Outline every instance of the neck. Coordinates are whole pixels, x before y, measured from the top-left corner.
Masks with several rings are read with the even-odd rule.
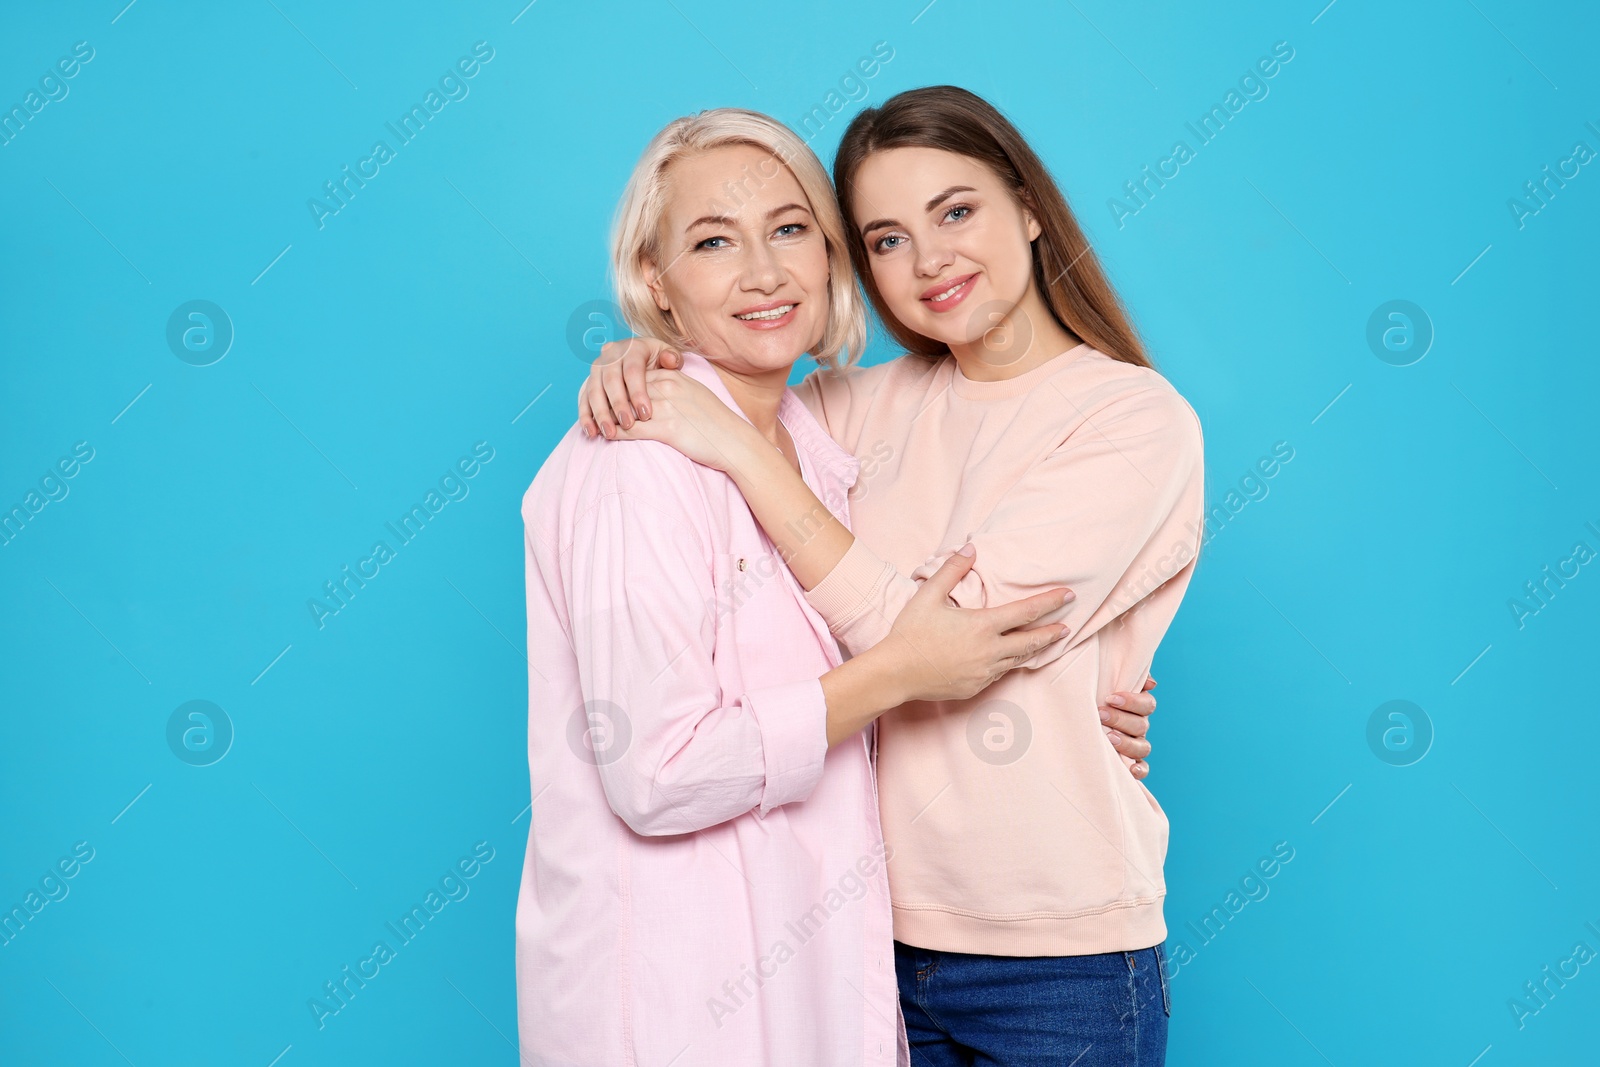
[[[782,397],[787,386],[788,370],[779,370],[755,373],[741,373],[713,363],[713,368],[742,412],[762,436],[775,445],[779,445],[779,423],[778,414]]]
[[[1030,285],[1027,295],[1007,316],[975,341],[949,346],[963,376],[974,381],[1002,381],[1022,375],[1078,345],[1081,339],[1057,322],[1036,285]]]

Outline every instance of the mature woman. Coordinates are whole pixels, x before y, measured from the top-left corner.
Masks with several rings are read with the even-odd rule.
[[[1193,572],[1203,519],[1202,438],[1194,410],[1152,366],[1053,178],[1018,130],[988,102],[952,86],[903,92],[851,122],[835,160],[835,181],[858,277],[904,357],[846,374],[819,371],[797,391],[835,440],[877,468],[868,487],[851,498],[858,539],[766,448],[674,370],[644,370],[663,346],[639,344],[592,374],[579,414],[624,445],[652,437],[727,470],[833,633],[854,653],[881,639],[965,542],[977,545],[978,561],[951,590],[955,603],[976,608],[1066,584],[1075,589],[1069,637],[1053,642],[973,699],[913,702],[880,720],[878,764],[884,834],[895,858],[890,874],[899,984],[910,1040],[921,1064],[1153,1065],[1163,1062],[1169,1005],[1162,959],[1166,814],[1101,737],[1097,706],[1142,683]]]
[[[1062,634],[1061,624],[1028,625],[1072,597],[1058,587],[998,608],[966,612],[947,600],[973,558],[956,554],[881,636],[846,661],[728,476],[657,442],[606,443],[572,428],[544,464],[525,496],[532,822],[516,918],[519,1025],[524,1063],[546,1065],[839,1065],[907,1062],[897,1003],[884,845],[878,821],[868,724],[904,701],[967,697]],[[795,361],[808,351],[825,364],[860,354],[865,322],[849,271],[844,233],[824,169],[805,145],[779,122],[727,108],[672,122],[646,148],[623,196],[612,248],[620,302],[635,330],[694,346],[682,370],[848,527],[847,495],[859,468],[784,385]]]

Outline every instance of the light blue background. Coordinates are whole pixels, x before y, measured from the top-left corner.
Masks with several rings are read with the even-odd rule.
[[[1580,140],[1600,151],[1595,12],[1586,5],[1454,0],[1418,4],[938,3],[753,5],[692,1],[409,4],[108,2],[21,6],[0,12],[0,105],[9,110],[81,39],[96,55],[0,152],[0,350],[4,356],[0,505],[9,510],[80,440],[95,456],[0,554],[5,673],[0,901],[9,910],[80,840],[94,858],[0,955],[0,1061],[10,1064],[514,1063],[513,911],[529,805],[520,494],[566,427],[585,366],[564,340],[573,309],[606,295],[605,239],[612,208],[638,151],[663,122],[704,106],[747,105],[794,124],[881,40],[895,53],[866,87],[871,103],[914,85],[956,82],[1004,108],[1054,168],[1166,373],[1202,415],[1213,505],[1281,440],[1295,456],[1213,539],[1159,657],[1153,788],[1172,819],[1166,918],[1177,939],[1282,840],[1295,858],[1175,975],[1170,1064],[1537,1064],[1595,1061],[1600,964],[1589,964],[1519,1029],[1506,1003],[1600,927],[1594,674],[1600,565],[1589,564],[1520,629],[1506,603],[1581,541],[1600,551],[1593,323],[1600,164],[1589,164],[1520,229],[1506,202]],[[320,1032],[306,1004],[480,840],[495,850],[470,887]],[[321,630],[305,605],[482,440],[495,450],[469,487]],[[495,58],[320,231],[307,205],[481,39]],[[1279,40],[1294,60],[1121,229],[1106,202],[1159,158]],[[221,362],[195,368],[167,348],[168,316],[196,298],[225,308],[237,335]],[[1396,368],[1367,347],[1368,316],[1394,298],[1425,308],[1436,337],[1421,362]],[[237,734],[222,761],[193,768],[167,747],[168,718],[197,698],[224,708]],[[1392,698],[1419,704],[1436,734],[1420,763],[1391,767],[1367,746],[1368,717]],[[851,101],[812,142],[826,161],[859,102]]]

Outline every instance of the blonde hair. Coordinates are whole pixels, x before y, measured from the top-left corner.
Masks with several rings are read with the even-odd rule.
[[[666,208],[666,171],[673,162],[689,154],[732,145],[749,145],[766,151],[791,172],[810,203],[812,214],[825,240],[829,266],[829,312],[821,341],[809,352],[821,366],[834,367],[856,363],[865,348],[867,333],[865,307],[855,282],[843,219],[825,168],[806,143],[784,124],[763,114],[741,108],[718,108],[675,119],[655,135],[639,158],[618,206],[612,233],[612,268],[617,301],[628,324],[639,335],[652,337],[681,347],[688,341],[670,317],[655,304],[642,267],[646,259],[660,267],[663,262],[661,228]],[[753,176],[757,182],[775,177],[777,172]],[[728,186],[739,191],[750,178]]]

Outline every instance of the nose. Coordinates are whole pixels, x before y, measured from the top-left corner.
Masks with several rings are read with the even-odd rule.
[[[765,293],[774,292],[784,280],[784,271],[772,248],[763,242],[757,242],[748,246],[743,258],[740,279],[740,288]]]
[[[954,256],[948,245],[936,236],[929,234],[916,241],[916,269],[920,275],[931,278],[936,277],[953,262]]]

